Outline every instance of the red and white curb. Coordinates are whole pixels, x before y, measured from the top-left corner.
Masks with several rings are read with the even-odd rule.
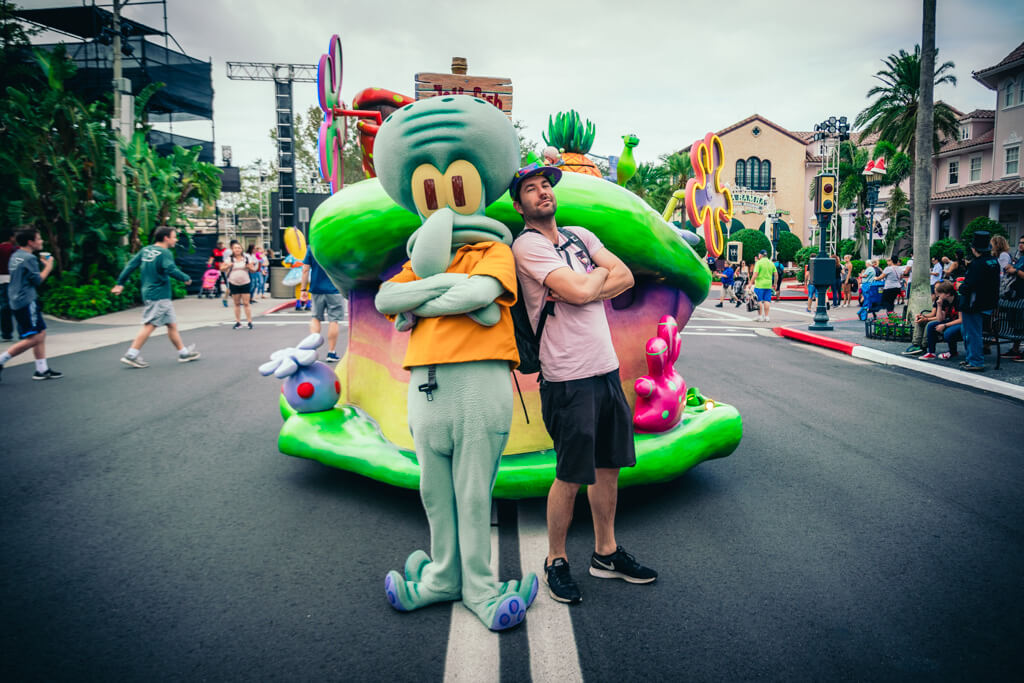
[[[791,328],[776,327],[771,330],[778,336],[838,351],[854,357],[885,365],[903,368],[959,384],[1011,397],[1024,401],[1024,387],[986,377],[981,374],[971,373],[919,360],[917,357],[907,357],[885,352],[862,345]]]

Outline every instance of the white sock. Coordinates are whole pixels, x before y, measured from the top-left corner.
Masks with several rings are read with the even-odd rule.
[[[11,354],[7,352],[3,352],[0,356],[0,365],[2,365],[9,361],[12,357],[12,355]]]
[[[48,367],[47,361],[44,357],[43,359],[36,359],[35,364],[37,372],[43,373],[47,371]]]
[[[184,346],[178,350],[179,357],[183,357],[189,354],[189,347],[185,346]]]
[[[130,359],[134,359],[139,356],[140,350],[130,347],[125,354],[126,357]]]

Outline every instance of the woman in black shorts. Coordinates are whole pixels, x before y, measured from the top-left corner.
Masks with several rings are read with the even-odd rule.
[[[227,261],[221,266],[227,276],[229,292],[234,302],[234,313],[236,321],[233,329],[241,328],[240,309],[243,305],[249,329],[253,329],[250,300],[251,274],[257,270],[259,266],[255,259],[244,252],[240,243],[233,241],[231,245],[231,253]]]

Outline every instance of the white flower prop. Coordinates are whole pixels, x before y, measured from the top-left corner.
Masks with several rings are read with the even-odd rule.
[[[313,365],[317,360],[317,354],[316,349],[324,343],[323,336],[315,333],[308,336],[299,343],[297,347],[289,347],[275,351],[270,356],[271,360],[259,366],[259,371],[264,377],[272,374],[279,379],[283,379],[296,373],[300,367],[307,367]]]

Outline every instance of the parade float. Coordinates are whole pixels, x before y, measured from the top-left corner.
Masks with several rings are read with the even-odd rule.
[[[662,217],[634,194],[588,169],[585,173],[564,173],[557,189],[557,224],[588,228],[633,270],[636,286],[606,304],[606,312],[620,366],[623,387],[635,413],[637,466],[621,470],[620,487],[670,481],[705,460],[729,456],[742,438],[742,418],[734,407],[702,395],[697,387],[687,387],[673,365],[681,350],[684,369],[687,359],[678,334],[708,294],[712,277],[705,263]],[[306,411],[313,394],[300,401],[295,386],[279,396],[283,424],[277,442],[284,454],[314,460],[399,487],[418,489],[420,477],[406,412],[409,372],[401,367],[409,339],[373,307],[381,283],[393,276],[407,259],[407,240],[421,226],[421,217],[393,202],[375,176],[339,189],[317,209],[311,221],[309,243],[327,274],[348,297],[350,322],[347,349],[336,370],[337,385],[321,381],[316,386],[339,397],[329,410]],[[515,499],[546,495],[555,474],[555,453],[543,424],[537,375],[514,373],[519,389],[510,434],[495,481],[494,497]],[[722,246],[721,226],[731,219],[731,198],[719,181],[724,158],[720,139],[710,134],[690,148],[696,177],[687,189],[686,206],[692,225],[703,226],[708,252],[719,254]],[[323,178],[338,181],[345,111],[369,121],[365,109],[347,110],[341,102],[341,47],[336,35],[320,63],[319,92],[325,119],[321,131],[320,159]],[[495,201],[488,196],[485,214],[517,235],[524,225],[506,192]],[[384,91],[392,109],[416,106],[407,97]],[[484,95],[472,99],[480,106],[500,106],[501,99]],[[586,139],[591,132],[565,130],[564,135]],[[372,157],[366,156],[363,169],[373,176]],[[577,157],[573,157],[567,166],[587,166]],[[381,124],[374,122],[365,132],[374,134]],[[308,360],[309,348],[300,355]]]

